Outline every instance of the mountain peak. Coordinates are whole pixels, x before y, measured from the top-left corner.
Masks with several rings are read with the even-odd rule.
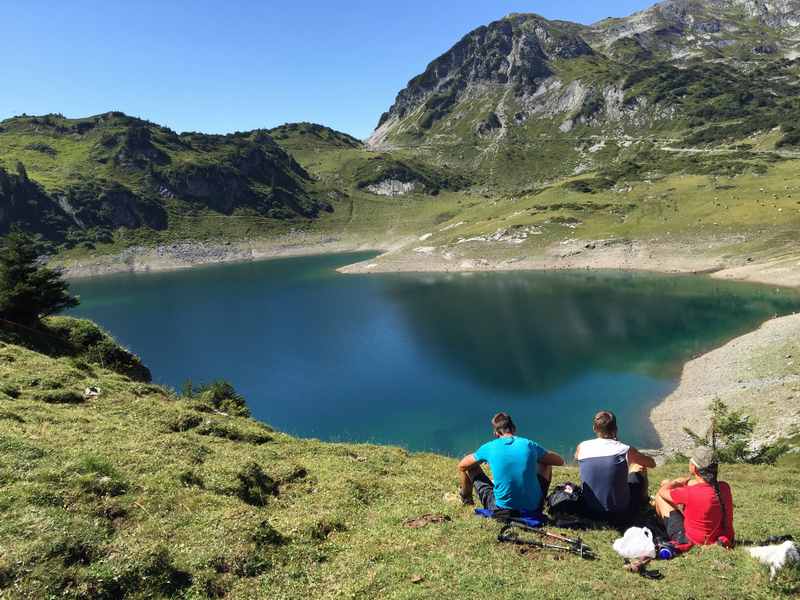
[[[410,81],[405,89],[399,93],[394,104],[381,118],[378,128],[369,141],[373,146],[379,144],[384,131],[413,112],[419,112],[418,126],[425,131],[447,114],[461,96],[478,88],[492,87],[518,94],[535,87],[553,73],[548,63],[555,60],[574,58],[593,54],[593,50],[580,35],[583,26],[559,21],[550,21],[536,14],[513,13],[504,18],[473,30],[465,36],[448,51],[430,63],[424,72]]]

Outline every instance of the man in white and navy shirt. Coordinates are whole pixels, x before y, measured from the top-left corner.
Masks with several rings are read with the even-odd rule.
[[[618,429],[615,415],[608,411],[601,411],[594,416],[593,429],[597,438],[580,443],[576,449],[575,458],[579,464],[582,485],[584,509],[591,518],[618,523],[625,522],[636,516],[643,504],[648,498],[648,487],[646,469],[656,467],[655,459],[640,452],[634,447],[622,443],[617,440]]]

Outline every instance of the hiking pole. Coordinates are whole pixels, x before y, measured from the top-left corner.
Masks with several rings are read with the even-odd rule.
[[[545,531],[531,528],[510,519],[502,528],[498,536],[498,542],[508,542],[520,545],[528,545],[545,549],[556,550],[570,553],[578,556],[583,559],[592,560],[596,558],[592,550],[579,539],[570,538]],[[538,536],[544,539],[549,539],[558,541],[568,545],[548,543],[544,541],[526,540],[520,539],[514,529],[518,529]]]
[[[568,544],[577,551],[583,549],[592,552],[587,546],[585,546],[581,538],[573,538],[551,532],[544,530],[532,528],[523,522],[512,518],[507,521],[519,528],[541,536],[545,536],[564,543]]]

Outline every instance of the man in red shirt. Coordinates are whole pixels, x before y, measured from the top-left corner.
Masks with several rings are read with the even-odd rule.
[[[718,481],[718,464],[712,449],[705,447],[699,447],[693,452],[689,466],[691,477],[663,481],[655,500],[656,513],[664,520],[667,532],[671,540],[681,546],[704,545],[719,543],[730,547],[734,542],[733,517],[733,506],[731,490],[727,483]]]

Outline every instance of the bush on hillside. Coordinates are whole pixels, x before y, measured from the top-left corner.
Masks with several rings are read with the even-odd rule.
[[[250,462],[244,466],[237,476],[238,483],[235,493],[242,501],[253,506],[265,506],[271,496],[278,496],[278,484],[274,479],[264,472],[260,465],[254,462]]]
[[[151,374],[149,370],[142,364],[139,358],[119,345],[114,339],[94,323],[88,320],[67,318],[58,318],[48,322],[48,334],[54,334],[66,344],[62,354],[78,357],[89,363],[96,364],[140,382],[151,382]]]
[[[710,404],[711,420],[710,425],[705,435],[699,435],[689,428],[683,429],[697,446],[708,446],[714,450],[720,462],[729,463],[772,464],[790,449],[786,443],[780,443],[773,445],[757,445],[752,438],[756,422],[748,416],[739,411],[731,410],[722,400],[716,399]]]
[[[83,584],[89,593],[83,597],[92,598],[123,598],[127,597],[160,598],[173,598],[178,596],[192,584],[193,579],[191,574],[175,566],[172,556],[165,547],[160,546],[126,565],[125,569],[118,571],[107,569],[98,569],[95,575],[88,578]]]
[[[210,383],[195,387],[190,380],[184,384],[183,395],[191,399],[196,400],[214,410],[234,416],[249,417],[250,413],[243,396],[236,391],[232,384],[223,380],[217,380]]]
[[[84,396],[78,392],[70,390],[59,390],[47,390],[37,393],[35,396],[37,400],[50,404],[82,404],[85,400]]]
[[[17,230],[7,235],[0,243],[0,319],[25,326],[36,326],[41,318],[78,305],[78,299],[69,294],[68,286],[60,273],[44,266],[39,263],[40,248],[33,236]]]

